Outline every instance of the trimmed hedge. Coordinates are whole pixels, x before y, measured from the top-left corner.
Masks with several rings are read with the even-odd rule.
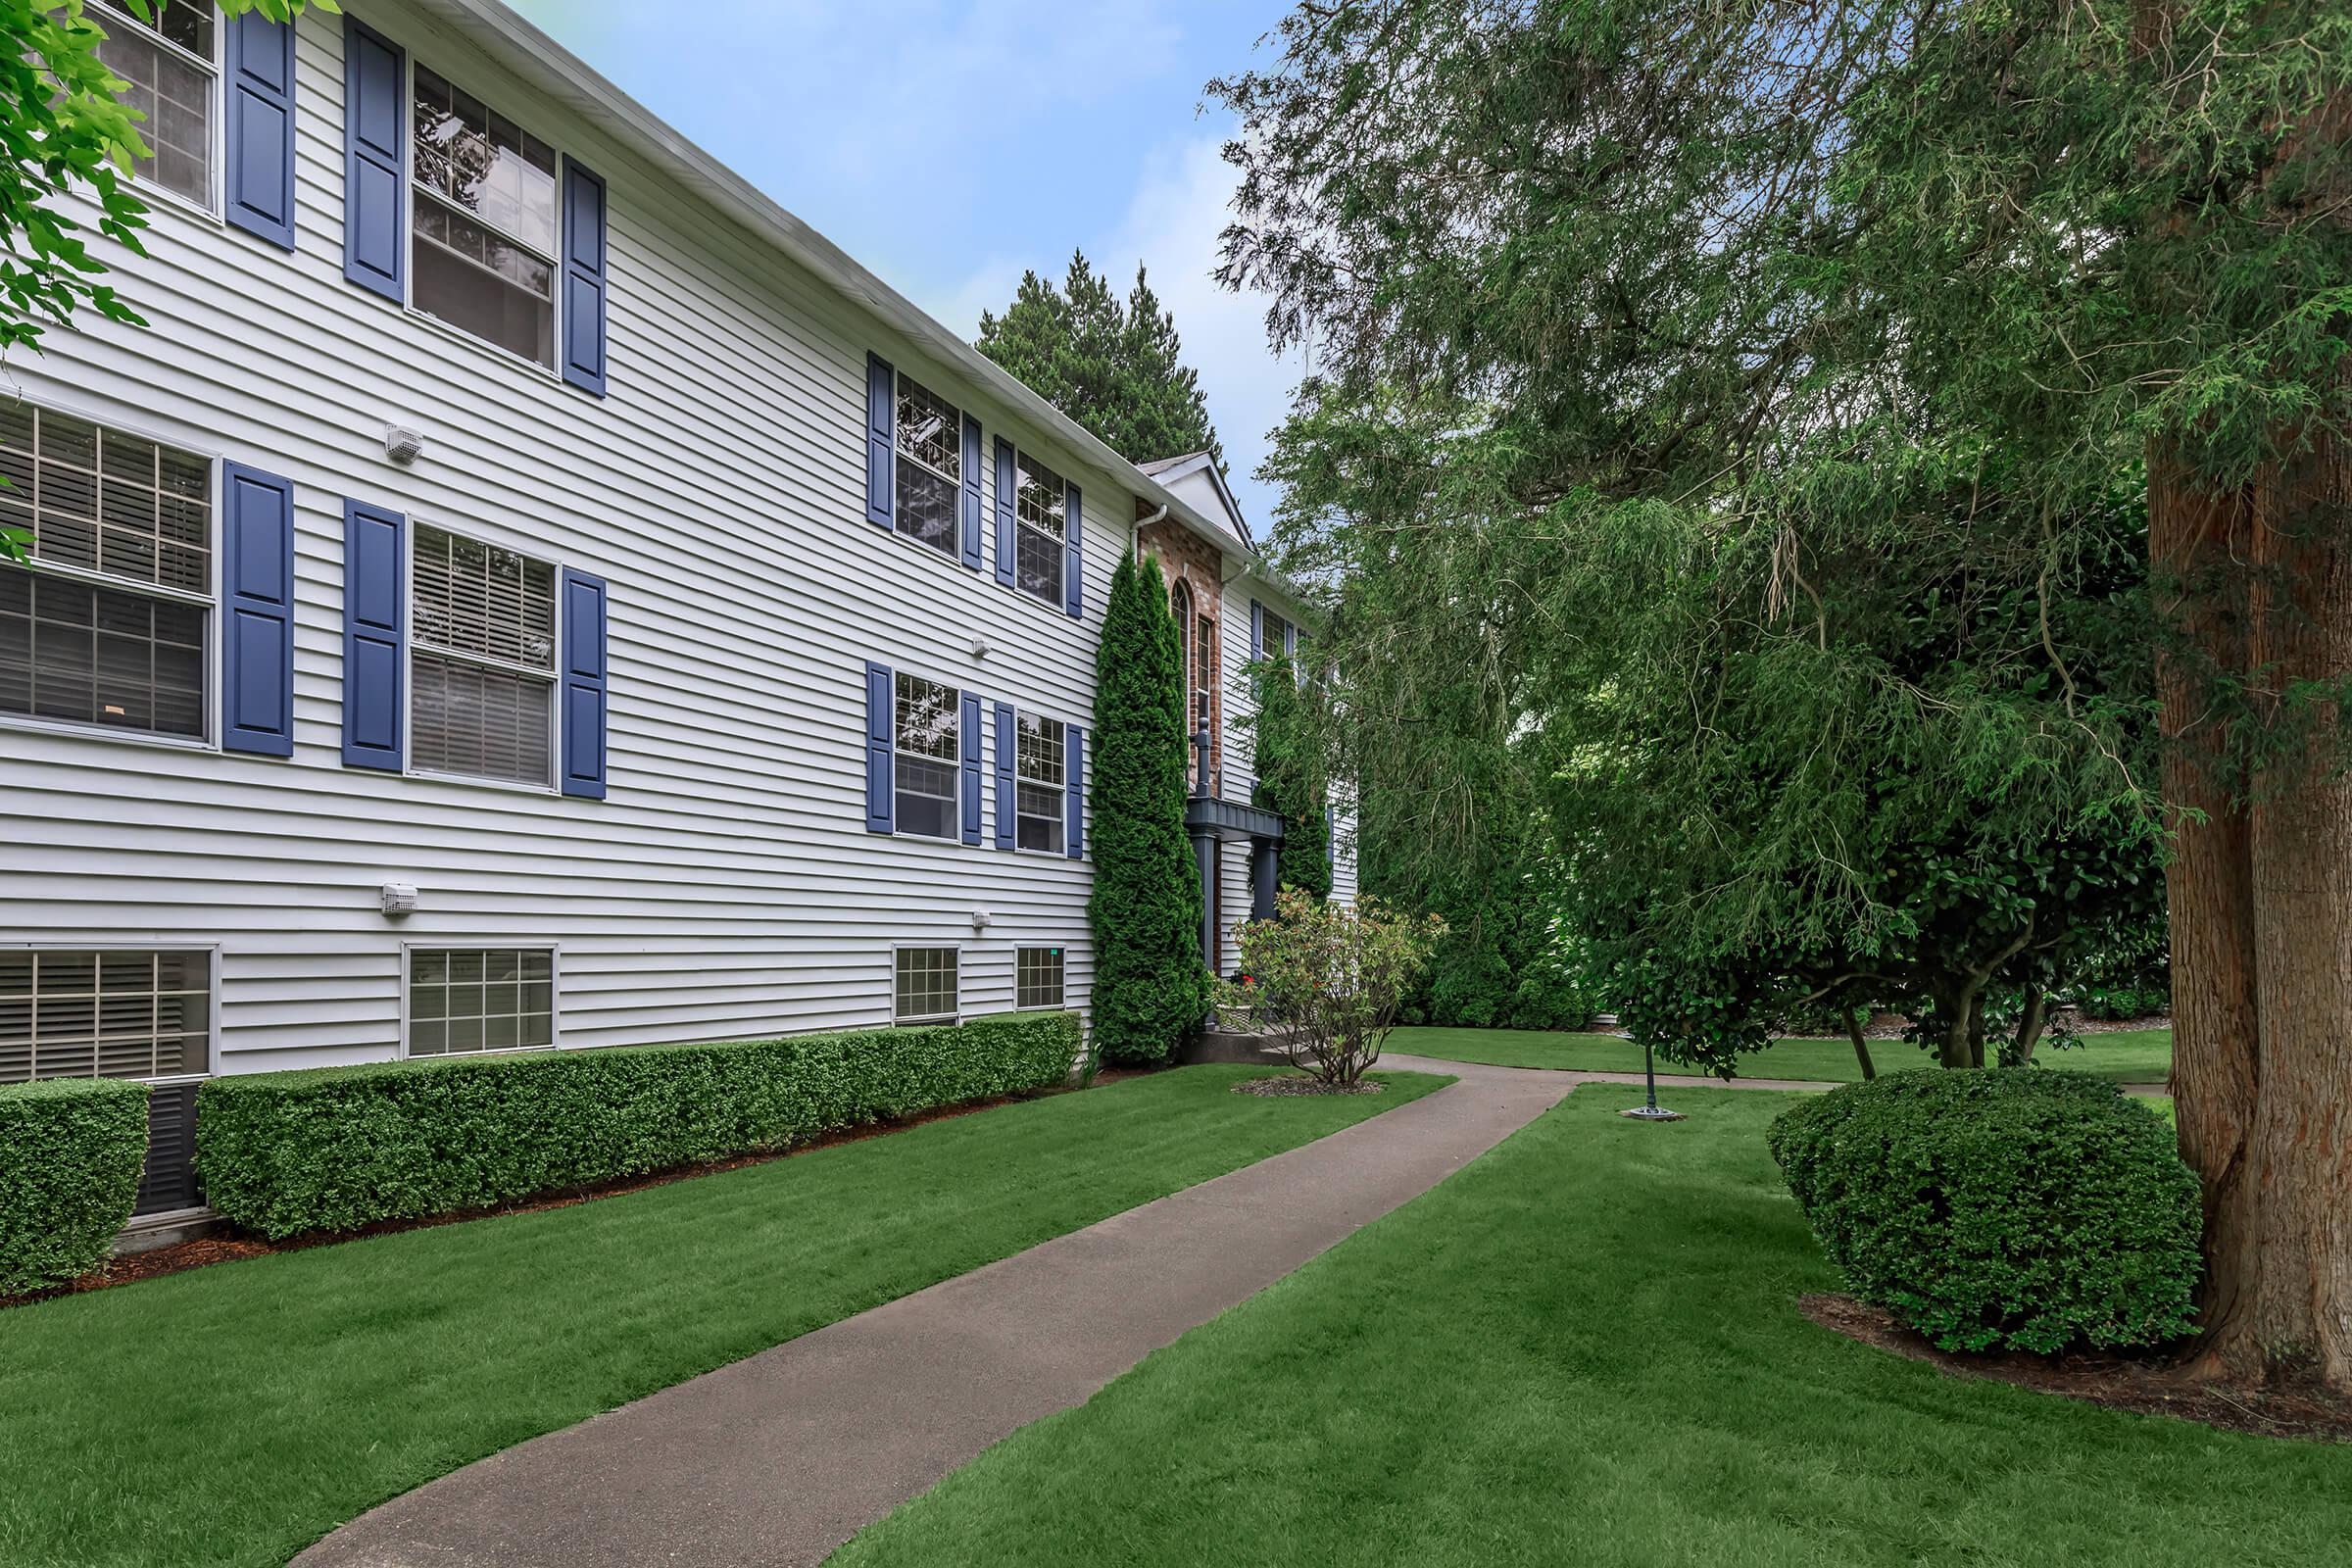
[[[30,1293],[72,1281],[107,1261],[112,1242],[131,1216],[147,1148],[147,1085],[111,1079],[65,1079],[0,1086],[0,1296]]]
[[[236,1224],[271,1238],[439,1214],[748,1153],[776,1152],[824,1134],[967,1101],[1057,1085],[1068,1078],[1082,1036],[1072,1012],[998,1014],[957,1025],[857,1031],[710,1046],[652,1047],[431,1059],[214,1078],[198,1094],[197,1166],[210,1204]]]
[[[2013,1348],[2046,1353],[2079,1344],[2107,1348],[2155,1345],[2192,1330],[2191,1294],[2199,1272],[2200,1192],[2165,1121],[2097,1077],[2042,1068],[1905,1071],[1838,1089],[1786,1111],[1770,1128],[1770,1151],[1830,1257],[1856,1295],[1889,1308],[1943,1349]]]

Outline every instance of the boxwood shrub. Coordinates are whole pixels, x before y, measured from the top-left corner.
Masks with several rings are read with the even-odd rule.
[[[2074,1345],[2119,1348],[2159,1344],[2193,1328],[2191,1294],[2199,1269],[2200,1192],[2165,1121],[2099,1078],[2052,1069],[2011,1068],[1979,1071],[1910,1070],[1836,1090],[1784,1112],[1769,1132],[1771,1152],[1831,1260],[1856,1295],[1889,1308],[1942,1348],[2052,1351]]]
[[[957,1025],[856,1031],[710,1046],[632,1048],[429,1059],[214,1078],[199,1091],[196,1162],[209,1203],[234,1223],[272,1238],[440,1214],[746,1153],[778,1151],[824,1134],[970,1100],[1058,1085],[1068,1076],[1082,1037],[1074,1013],[1032,1012],[993,1015]]]
[[[109,1079],[68,1079],[0,1086],[0,1295],[25,1294],[69,1282],[107,1261],[111,1244],[132,1213],[147,1146],[147,1085]]]

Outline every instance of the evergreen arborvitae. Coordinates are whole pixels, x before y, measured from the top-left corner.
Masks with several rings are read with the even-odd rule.
[[[1208,1006],[1208,981],[1200,951],[1200,890],[1186,828],[1186,724],[1180,653],[1165,583],[1156,563],[1127,554],[1114,571],[1099,650],[1091,789],[1095,880],[1089,909],[1096,944],[1093,1000],[1095,1047],[1104,1060],[1131,1062],[1162,1061]]]
[[[1074,253],[1062,286],[1026,271],[1013,301],[1002,316],[984,312],[976,347],[1130,462],[1149,462],[1206,450],[1222,467],[1223,455],[1194,370],[1181,364],[1181,345],[1171,315],[1160,305],[1139,265],[1134,287],[1123,304],[1103,275],[1095,271],[1082,253]]]

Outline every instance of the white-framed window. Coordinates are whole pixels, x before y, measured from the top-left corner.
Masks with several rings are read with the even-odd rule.
[[[0,523],[30,534],[30,566],[0,565],[0,714],[201,741],[207,735],[209,649],[213,589],[213,463],[204,457],[35,405],[0,400]]]
[[[211,1068],[213,956],[209,950],[103,948],[0,948],[0,1084],[41,1079],[101,1077],[157,1080],[201,1076]]]
[[[557,573],[554,565],[419,522],[413,528],[410,766],[413,771],[451,774],[553,787],[557,628]]]
[[[419,61],[412,65],[413,144],[410,305],[551,371],[554,366],[559,212],[557,157],[553,147]]]
[[[894,950],[894,1022],[900,1025],[953,1023],[959,1018],[959,949],[954,946],[934,947],[900,947]]]
[[[1067,486],[1060,476],[1025,452],[1015,452],[1015,585],[1058,608],[1063,605],[1067,531]]]
[[[133,164],[136,178],[209,212],[215,210],[215,125],[218,120],[219,29],[212,0],[152,0],[153,21],[142,22],[117,3],[91,4],[83,14],[107,35],[95,52],[111,73],[126,83],[120,100],[141,117],[135,126],[151,153]]]
[[[1065,970],[1064,950],[1058,946],[1046,947],[1021,947],[1016,949],[1016,1008],[1061,1008],[1065,1004]]]
[[[958,690],[901,671],[894,675],[893,759],[897,832],[952,840],[959,831],[957,786],[960,741],[959,696]]]
[[[1061,721],[1023,711],[1017,715],[1015,797],[1016,842],[1019,849],[1063,853],[1065,846],[1066,727]]]
[[[901,372],[896,380],[894,526],[898,532],[952,557],[958,555],[957,499],[962,479],[961,423],[960,411]]]
[[[460,1054],[551,1048],[555,1043],[556,952],[548,948],[412,948],[407,949],[405,1054],[413,1056]]]

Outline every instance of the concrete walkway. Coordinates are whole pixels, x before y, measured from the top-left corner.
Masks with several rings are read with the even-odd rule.
[[[471,1568],[475,1565],[816,1565],[852,1535],[1022,1425],[1084,1400],[1111,1378],[1451,1174],[1567,1095],[1586,1075],[1401,1058],[1383,1064],[1454,1074],[1460,1082],[1324,1139],[1147,1204],[473,1464],[368,1512],[295,1559],[309,1568]]]

